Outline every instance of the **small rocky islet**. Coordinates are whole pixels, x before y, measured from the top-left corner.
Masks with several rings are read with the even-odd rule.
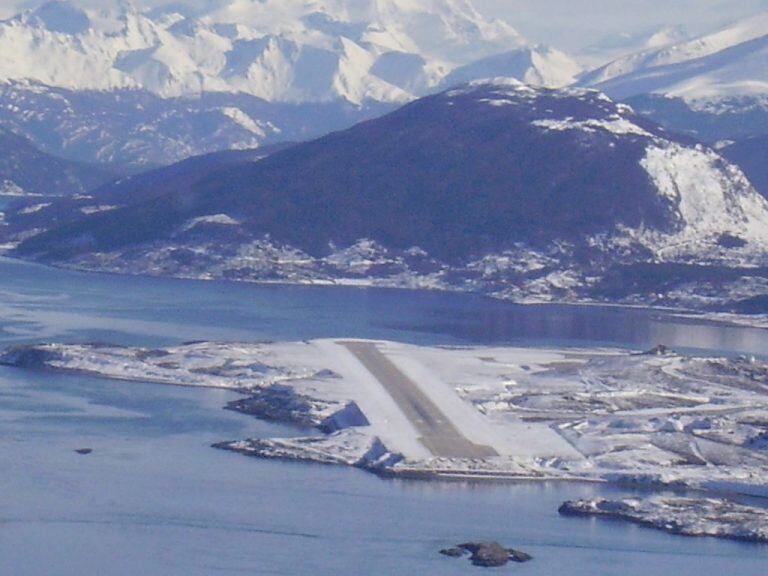
[[[510,562],[524,563],[534,559],[531,555],[525,552],[505,547],[497,542],[484,543],[476,542],[470,542],[457,545],[457,546],[440,550],[440,554],[453,558],[460,558],[468,555],[470,561],[474,566],[483,567],[501,567],[506,565]]]

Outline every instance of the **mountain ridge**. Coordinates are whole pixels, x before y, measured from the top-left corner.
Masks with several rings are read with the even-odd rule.
[[[711,149],[674,136],[598,92],[584,89],[540,90],[506,79],[473,83],[415,101],[379,119],[278,152],[258,162],[227,167],[174,192],[108,212],[87,215],[55,225],[55,205],[33,217],[9,213],[9,229],[22,240],[14,254],[81,269],[251,281],[338,282],[470,290],[517,299],[599,299],[615,293],[621,277],[636,274],[639,265],[673,272],[626,283],[652,292],[636,296],[646,303],[700,298],[712,281],[722,283],[721,294],[735,294],[745,274],[760,289],[768,251],[768,202],[755,191],[742,172]],[[50,228],[29,238],[24,231]]]
[[[37,196],[54,197],[80,194],[116,178],[117,174],[109,171],[101,167],[67,160],[53,156],[39,150],[28,140],[22,136],[0,127],[0,195],[17,196]]]
[[[615,98],[625,98],[642,94],[659,93],[672,97],[679,97],[694,105],[737,96],[768,95],[768,11],[717,31],[692,39],[622,57],[582,76],[578,83],[602,90]]]
[[[641,113],[671,130],[688,135],[713,145],[726,141],[756,137],[768,133],[768,11],[710,33],[626,55],[580,76],[577,84],[602,90],[610,96],[628,102]]]
[[[104,1],[97,9],[76,0],[53,0],[0,23],[0,123],[31,140],[38,148],[61,157],[134,171],[224,149],[243,149],[313,138],[389,111],[395,107],[438,89],[451,73],[461,76],[448,81],[471,80],[478,76],[512,75],[533,83],[561,85],[571,83],[581,68],[563,52],[530,44],[506,23],[482,17],[468,0],[430,0],[416,4],[399,0],[232,0],[208,3],[201,11],[189,11],[172,4],[152,10],[139,10],[127,2]]]
[[[483,18],[468,0],[428,0],[417,5],[397,0],[229,0],[195,17],[171,11],[141,11],[126,2],[98,10],[79,8],[74,0],[54,0],[0,23],[0,52],[14,56],[0,59],[0,78],[9,81],[27,80],[58,88],[74,90],[113,90],[142,89],[166,99],[209,92],[249,94],[269,102],[325,102],[340,99],[359,105],[367,101],[403,103],[438,85],[452,69],[498,54],[525,48],[534,56],[524,74],[559,85],[571,82],[578,66],[561,53],[531,46],[506,22]],[[375,73],[393,58],[411,57],[411,78],[382,77]]]

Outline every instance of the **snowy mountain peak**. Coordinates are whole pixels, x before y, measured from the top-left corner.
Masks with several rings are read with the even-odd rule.
[[[443,85],[448,87],[472,81],[474,79],[490,78],[500,74],[518,79],[527,84],[535,86],[562,87],[572,84],[581,71],[581,66],[565,54],[555,49],[542,46],[533,47],[524,47],[508,52],[488,57],[455,69],[443,80]]]
[[[581,83],[599,88],[614,96],[622,98],[640,94],[657,93],[683,98],[690,102],[742,96],[768,95],[768,11],[712,34],[668,45],[666,36],[659,39],[663,46],[649,49],[614,61],[583,77]]]
[[[664,28],[651,35],[646,42],[646,49],[656,49],[665,47],[674,44],[683,42],[690,37],[687,31],[681,26],[670,27]]]
[[[482,17],[468,0],[425,0],[418,3],[402,0],[232,0],[210,3],[207,8],[194,13],[172,4],[143,13],[126,1],[105,2],[96,9],[79,0],[54,0],[0,24],[0,80],[36,82],[53,87],[80,90],[144,89],[162,97],[190,96],[205,92],[244,93],[274,102],[323,102],[342,99],[359,105],[366,101],[403,102],[438,86],[450,71],[502,53],[526,49],[525,40],[507,23]],[[579,68],[562,53],[543,48],[528,50],[526,59],[486,61],[479,67],[462,69],[462,78],[483,73],[514,75],[528,82],[545,85],[567,84]]]

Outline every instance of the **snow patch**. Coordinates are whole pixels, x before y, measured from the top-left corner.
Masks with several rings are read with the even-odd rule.
[[[19,196],[19,197],[28,195],[24,189],[11,180],[2,180],[0,183],[0,196]]]
[[[52,205],[52,203],[40,203],[29,206],[19,210],[18,214],[27,215],[32,214],[40,211]]]
[[[713,151],[700,146],[687,148],[673,142],[663,147],[657,144],[649,145],[641,164],[661,194],[675,205],[678,214],[679,228],[674,234],[664,235],[658,233],[640,232],[639,237],[663,256],[703,253],[702,245],[714,245],[725,234],[745,240],[749,244],[743,251],[762,255],[768,248],[768,201],[755,191],[743,173],[735,166],[727,163]]]
[[[234,107],[226,107],[221,109],[222,114],[226,116],[248,131],[260,137],[266,137],[266,132],[260,123],[256,121],[249,115],[238,108]]]
[[[226,214],[215,214],[194,218],[183,225],[182,231],[188,231],[201,225],[211,224],[225,226],[239,226],[240,222],[237,220]]]
[[[599,131],[603,131],[618,135],[636,135],[648,138],[653,138],[653,135],[628,119],[616,115],[608,119],[600,119],[576,120],[572,117],[568,117],[560,120],[548,119],[532,121],[532,125],[548,130],[557,131],[561,131],[576,130],[593,133]]]
[[[95,205],[93,206],[87,206],[80,208],[81,213],[88,215],[93,214],[115,210],[120,207],[112,205]]]

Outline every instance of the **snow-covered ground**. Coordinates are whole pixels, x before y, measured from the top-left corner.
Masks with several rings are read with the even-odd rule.
[[[752,542],[768,543],[768,509],[744,505],[727,500],[706,498],[684,498],[652,497],[645,499],[629,499],[616,501],[601,499],[572,501],[564,503],[560,510],[561,514],[569,516],[592,516],[625,520],[672,533],[693,536],[708,536]]]
[[[287,458],[358,466],[386,474],[437,477],[486,477],[589,480],[658,487],[705,489],[759,495],[768,494],[765,479],[768,465],[768,365],[752,358],[691,358],[664,351],[642,355],[613,350],[560,350],[501,348],[422,347],[392,342],[373,342],[379,352],[433,404],[439,420],[448,420],[466,441],[496,453],[482,458],[449,458],[433,453],[428,442],[422,442],[423,422],[410,420],[392,393],[363,364],[344,341],[318,340],[305,342],[245,344],[197,343],[159,350],[93,345],[41,345],[11,349],[0,356],[0,362],[27,368],[81,372],[127,380],[226,388],[242,392],[244,399],[230,407],[264,417],[279,418],[321,429],[305,438],[245,439],[219,445],[228,449],[269,458]]]
[[[628,289],[626,294],[607,296],[598,292],[604,270],[587,269],[572,261],[576,245],[563,242],[544,250],[521,244],[500,253],[490,254],[461,266],[452,266],[433,258],[416,247],[406,251],[390,250],[369,239],[362,239],[325,257],[314,257],[297,248],[264,238],[223,250],[222,243],[204,241],[182,245],[159,243],[128,252],[120,250],[87,254],[71,260],[57,263],[59,267],[81,271],[205,280],[221,280],[267,284],[329,285],[432,290],[479,293],[521,304],[547,303],[616,305],[662,308],[741,325],[767,326],[768,316],[751,313],[732,313],[740,304],[762,296],[768,289],[768,281],[759,275],[764,265],[763,242],[729,250],[733,265],[747,264],[742,274],[718,278],[716,269],[711,279],[676,280],[664,291]],[[642,230],[624,230],[626,237],[596,237],[589,240],[594,250],[619,257],[642,249],[654,251],[661,264],[682,262],[686,265],[717,266],[725,257],[705,221],[695,221],[675,235],[662,235]],[[32,229],[10,237],[2,251],[10,252],[26,239],[46,230]],[[736,218],[722,218],[730,224],[736,225]],[[754,226],[755,235],[765,234]],[[220,227],[233,225],[216,223]]]
[[[22,197],[30,195],[26,191],[11,180],[5,179],[0,181],[0,196],[18,197]]]

